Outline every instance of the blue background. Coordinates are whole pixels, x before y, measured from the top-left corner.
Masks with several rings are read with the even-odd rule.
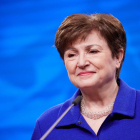
[[[76,89],[69,80],[67,74],[64,64],[54,46],[54,38],[57,29],[66,16],[77,13],[83,13],[87,14],[98,13],[110,13],[119,19],[123,25],[127,35],[127,48],[125,62],[124,62],[120,77],[131,86],[137,89],[140,89],[139,85],[140,73],[140,2],[135,0],[116,0],[112,1],[108,0],[104,1],[98,0],[69,0],[71,1],[61,0],[57,1],[53,0],[0,0],[0,139],[9,140],[25,140],[30,139],[35,125],[36,119],[46,110],[51,107],[64,101],[72,96]]]

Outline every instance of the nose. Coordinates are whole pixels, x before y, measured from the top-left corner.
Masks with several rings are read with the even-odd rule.
[[[86,56],[86,54],[82,53],[84,54],[79,54],[78,62],[77,63],[77,67],[82,68],[84,68],[89,65],[89,62]]]

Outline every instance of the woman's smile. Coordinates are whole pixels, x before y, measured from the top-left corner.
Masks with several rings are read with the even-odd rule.
[[[86,76],[92,75],[96,72],[93,71],[86,71],[78,73],[78,76],[83,76],[81,77]]]

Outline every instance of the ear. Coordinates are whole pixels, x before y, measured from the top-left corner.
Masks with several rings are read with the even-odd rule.
[[[124,50],[122,49],[120,49],[119,52],[116,57],[116,67],[117,69],[120,68],[121,63],[124,55]]]

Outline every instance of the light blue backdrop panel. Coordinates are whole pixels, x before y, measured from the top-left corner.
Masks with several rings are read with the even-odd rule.
[[[51,0],[1,0],[0,3],[0,140],[25,140],[30,139],[35,125],[36,119],[47,109],[66,100],[72,96],[76,90],[69,80],[67,74],[64,64],[54,46],[54,38],[57,29],[66,16],[77,13],[83,13],[87,14],[98,13],[111,13],[121,21],[127,33],[127,48],[126,57],[121,74],[121,78],[127,82],[131,86],[137,89],[140,89],[140,38],[140,2],[135,0],[115,0],[111,1],[109,0],[105,1],[97,0],[99,1],[89,0],[69,0],[71,1],[61,0],[57,1]]]

